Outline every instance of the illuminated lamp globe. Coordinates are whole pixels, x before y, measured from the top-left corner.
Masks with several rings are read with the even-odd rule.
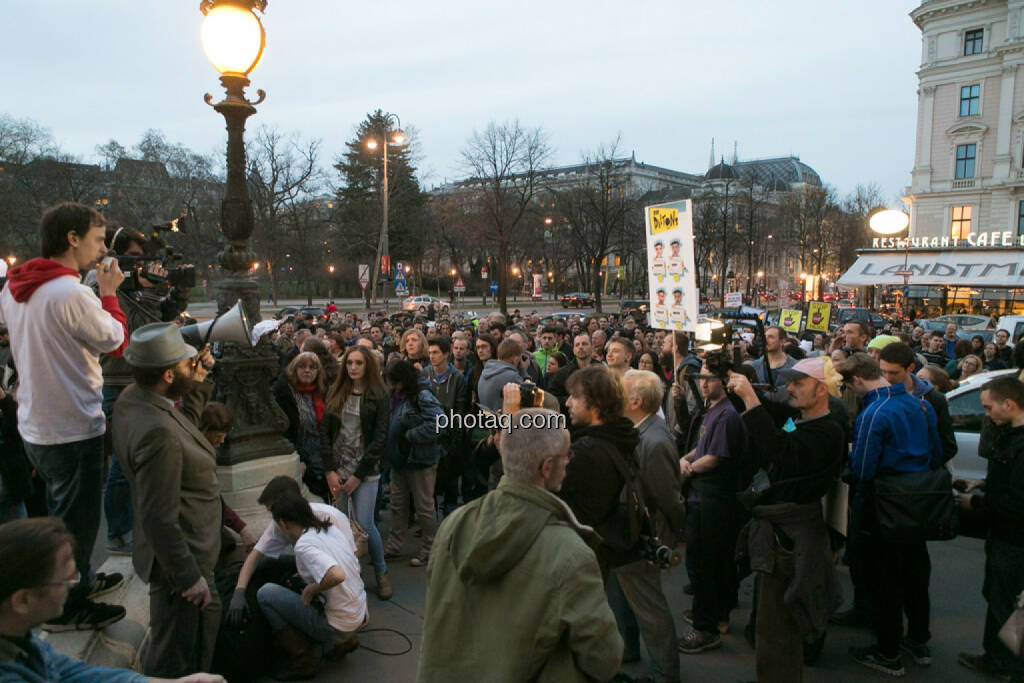
[[[897,209],[886,209],[875,212],[869,219],[869,226],[872,231],[880,235],[892,235],[897,234],[907,229],[910,219],[909,215],[905,212]]]
[[[247,75],[258,63],[265,45],[265,33],[259,18],[250,10],[239,6],[223,4],[214,7],[206,13],[201,26],[201,40],[204,51],[211,64],[222,74]]]

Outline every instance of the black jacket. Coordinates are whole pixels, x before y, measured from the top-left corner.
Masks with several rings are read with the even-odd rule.
[[[360,422],[363,452],[353,476],[363,480],[380,472],[380,462],[386,446],[390,408],[390,400],[386,393],[375,394],[363,394],[360,404]],[[341,417],[325,411],[320,427],[320,448],[324,471],[329,472],[337,469],[333,446],[341,429]]]
[[[569,377],[580,368],[576,358],[573,355],[565,367],[561,368],[552,375],[548,382],[547,391],[557,398],[559,403],[560,409],[563,414],[568,415],[566,404],[569,393],[565,386]]]
[[[1024,548],[1024,448],[1024,427],[998,427],[986,419],[980,438],[978,454],[988,460],[988,470],[986,478],[984,495],[976,495],[971,499],[972,508],[983,510],[988,523],[990,537]]]
[[[618,472],[612,459],[611,451],[617,450],[627,462],[634,460],[636,447],[640,436],[629,418],[621,417],[608,423],[579,428],[575,431],[570,449],[571,455],[559,495],[567,502],[581,523],[600,529],[601,524],[617,510],[620,493],[625,482]]]
[[[288,425],[282,435],[294,446],[298,437],[299,419],[299,414],[297,405],[289,383],[283,378],[276,379],[271,388],[273,397],[288,419]]]

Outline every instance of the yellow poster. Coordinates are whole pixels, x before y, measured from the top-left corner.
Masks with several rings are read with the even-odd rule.
[[[827,332],[829,323],[831,308],[831,304],[826,302],[814,301],[808,302],[808,316],[806,324],[806,329],[816,331]]]
[[[657,208],[653,207],[649,209],[650,215],[650,233],[654,235],[679,227],[679,211],[675,208]]]
[[[788,332],[795,333],[799,332],[802,311],[791,309],[782,309],[780,316],[780,326]]]

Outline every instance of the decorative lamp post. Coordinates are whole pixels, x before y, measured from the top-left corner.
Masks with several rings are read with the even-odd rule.
[[[398,115],[386,112],[383,116],[384,129],[381,136],[381,144],[375,139],[369,139],[366,144],[368,149],[375,150],[378,146],[382,147],[383,164],[381,185],[382,203],[382,224],[375,263],[380,265],[380,275],[386,280],[390,275],[390,267],[388,225],[389,209],[388,168],[389,133],[393,121],[395,128],[395,132],[390,140],[390,144],[397,145],[403,145],[405,141]],[[371,278],[371,304],[376,304],[376,292],[377,278]]]
[[[893,236],[908,231],[903,240],[905,261],[902,270],[897,272],[903,279],[902,302],[902,311],[904,320],[907,320],[907,307],[909,295],[909,277],[913,274],[908,265],[909,255],[909,230],[910,216],[904,211],[897,209],[880,209],[869,214],[868,221],[869,227],[874,233],[884,236]]]
[[[223,277],[215,290],[219,315],[241,300],[247,317],[253,323],[260,320],[258,285],[252,275],[256,258],[249,245],[254,223],[253,211],[247,188],[245,151],[243,138],[246,119],[257,111],[255,106],[265,99],[264,90],[257,90],[256,101],[247,101],[244,90],[250,83],[248,75],[259,62],[265,43],[265,34],[258,14],[266,10],[267,0],[201,0],[200,9],[204,16],[201,28],[201,43],[208,59],[221,75],[220,80],[226,91],[226,97],[216,104],[209,93],[203,99],[225,118],[228,135],[225,196],[222,201],[220,229],[227,241],[217,258]],[[263,484],[277,474],[295,474],[294,450],[281,434],[287,419],[270,396],[269,387],[277,372],[277,357],[265,339],[255,348],[223,341],[217,374],[217,397],[228,404],[234,415],[234,423],[228,438],[218,452],[218,465],[227,466],[221,473],[222,487],[226,493]],[[237,472],[231,467],[269,456],[284,456]]]

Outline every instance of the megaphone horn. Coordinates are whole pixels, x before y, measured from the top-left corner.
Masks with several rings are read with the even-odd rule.
[[[202,349],[205,345],[211,342],[231,342],[245,346],[251,346],[251,327],[242,305],[242,301],[238,300],[232,308],[212,320],[202,323],[184,326],[180,330],[185,342],[198,349]]]

